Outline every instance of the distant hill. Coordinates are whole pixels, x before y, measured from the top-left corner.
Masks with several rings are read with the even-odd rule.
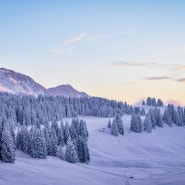
[[[81,92],[75,89],[70,85],[59,85],[59,86],[47,89],[43,86],[36,82],[30,77],[26,75],[19,73],[15,72],[15,71],[3,68],[0,68],[0,91],[2,92],[6,92],[14,94],[25,95],[37,96],[40,95],[58,96],[73,97],[79,98],[82,97],[86,97],[90,96],[83,92]]]

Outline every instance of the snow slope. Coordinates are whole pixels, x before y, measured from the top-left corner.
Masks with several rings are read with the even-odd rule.
[[[89,145],[91,157],[91,162],[88,164],[72,164],[53,157],[49,157],[45,160],[41,160],[33,159],[18,150],[16,153],[16,159],[15,164],[10,164],[0,163],[0,185],[21,185],[25,184],[30,185],[87,185],[163,185],[185,185],[185,179],[185,127],[168,127],[166,124],[164,128],[157,128],[150,134],[144,132],[140,134],[130,133],[129,134],[130,116],[123,116],[124,123],[125,135],[117,137],[112,136],[107,128],[108,118],[85,117],[89,132]],[[105,127],[105,132],[98,131]]]
[[[0,68],[0,91],[2,92],[6,92],[14,94],[24,95],[28,95],[35,96],[42,95],[57,96],[74,97],[78,98],[83,97],[90,97],[86,93],[78,91],[75,89],[70,85],[62,85],[52,88],[47,89],[38,83],[36,82],[31,78],[30,77],[20,73],[15,72],[15,71],[3,68]]]

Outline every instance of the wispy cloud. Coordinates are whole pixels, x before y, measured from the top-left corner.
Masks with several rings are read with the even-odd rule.
[[[174,65],[170,68],[174,71],[185,71],[185,65]]]
[[[69,53],[73,51],[73,48],[68,48],[70,49],[52,49],[51,52],[57,54],[62,54]]]
[[[159,76],[161,77],[157,76],[155,77],[147,77],[143,79],[146,80],[161,80],[172,79],[170,77],[166,76]]]
[[[86,35],[86,33],[81,33],[81,34],[75,37],[70,38],[65,40],[64,42],[65,44],[69,44],[78,42],[83,39]]]
[[[181,78],[179,79],[175,80],[182,83],[185,83],[185,78]]]
[[[124,67],[139,66],[145,66],[154,65],[154,63],[150,63],[140,62],[132,62],[122,61],[119,61],[115,62],[111,62],[112,67],[113,66],[120,67]]]
[[[140,84],[140,81],[129,81],[131,82],[127,82],[124,84],[131,85],[136,85]]]
[[[108,38],[112,36],[111,34],[103,34],[101,35],[97,35],[89,38],[88,41],[94,41],[98,39]]]

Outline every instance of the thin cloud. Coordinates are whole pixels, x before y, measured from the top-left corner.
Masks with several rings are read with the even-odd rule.
[[[182,83],[185,83],[185,78],[181,78],[179,79],[175,80]]]
[[[124,84],[131,85],[136,85],[140,84],[140,81],[130,81],[132,82],[127,82]]]
[[[89,38],[88,41],[94,41],[98,39],[108,38],[112,36],[111,34],[104,34],[102,35],[97,35]]]
[[[170,68],[174,71],[185,71],[185,65],[174,65]]]
[[[81,34],[75,37],[70,38],[64,41],[65,44],[69,44],[78,42],[83,39],[86,35],[86,33],[81,33]]]
[[[163,76],[159,77],[147,77],[143,79],[145,80],[163,80],[170,79],[170,77],[166,76]]]
[[[52,49],[51,52],[55,54],[62,54],[69,53],[73,51],[73,48],[69,48],[71,49]]]
[[[113,66],[120,67],[124,67],[139,66],[144,66],[153,65],[153,63],[144,63],[140,62],[142,63],[138,62],[132,62],[122,61],[118,61],[116,62],[112,62],[111,65]]]

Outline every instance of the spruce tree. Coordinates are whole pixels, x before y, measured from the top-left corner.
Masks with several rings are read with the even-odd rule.
[[[57,149],[57,155],[56,156],[62,160],[67,160],[65,158],[65,154],[61,145],[59,145]]]
[[[110,128],[111,128],[111,123],[110,119],[109,119],[107,127]]]
[[[2,134],[1,139],[1,155],[0,153],[1,159],[4,163],[5,162],[13,163],[15,160],[15,148],[12,136],[8,128],[5,127],[7,126],[3,126]]]
[[[151,133],[152,131],[152,126],[151,119],[149,115],[146,115],[143,125],[144,126],[143,130],[146,132]]]
[[[115,136],[118,136],[119,131],[118,128],[117,122],[114,120],[113,120],[111,128],[111,134]]]
[[[77,153],[74,145],[69,135],[66,147],[65,156],[65,157],[68,162],[75,163],[79,161]]]

